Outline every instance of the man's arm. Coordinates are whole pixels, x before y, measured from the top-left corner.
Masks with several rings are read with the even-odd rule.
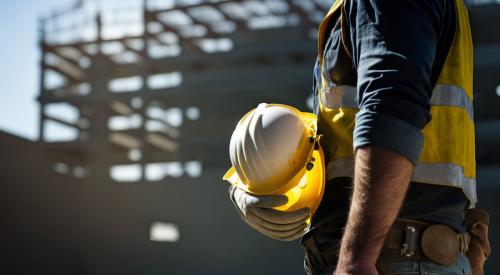
[[[408,187],[413,167],[412,163],[405,157],[390,150],[367,145],[356,150],[354,189],[351,207],[345,232],[341,246],[340,256],[337,268],[337,274],[377,274],[375,264],[387,233],[398,213]]]
[[[357,71],[357,89],[358,103],[360,110],[357,114],[354,132],[355,163],[354,190],[347,224],[342,242],[337,270],[337,274],[377,274],[375,264],[388,231],[398,214],[410,181],[413,167],[417,162],[423,146],[423,137],[421,130],[430,120],[430,100],[432,89],[431,77],[443,24],[444,2],[440,0],[345,0],[344,7],[351,40],[353,62]]]

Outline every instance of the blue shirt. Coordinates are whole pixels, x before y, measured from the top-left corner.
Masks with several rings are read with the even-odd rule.
[[[373,145],[384,147],[400,153],[416,164],[423,147],[423,137],[421,130],[431,120],[430,107],[430,97],[453,40],[455,29],[454,1],[432,0],[414,1],[410,0],[396,1],[367,0],[353,1],[346,0],[344,5],[347,39],[342,39],[339,23],[333,20],[330,24],[331,33],[326,43],[323,54],[324,68],[328,73],[334,85],[349,85],[357,87],[357,102],[360,110],[357,114],[354,135],[354,147]],[[317,65],[315,71],[315,85],[321,81],[319,77],[320,69]],[[346,52],[344,45],[348,48]]]

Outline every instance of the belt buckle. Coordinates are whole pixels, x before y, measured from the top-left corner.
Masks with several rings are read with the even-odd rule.
[[[411,226],[406,226],[403,230],[402,246],[400,251],[401,255],[407,257],[411,257],[415,255],[416,247],[416,231],[415,227]]]

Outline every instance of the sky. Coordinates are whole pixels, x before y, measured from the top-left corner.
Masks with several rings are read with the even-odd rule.
[[[54,8],[60,8],[70,5],[74,0],[18,0],[14,1],[1,1],[0,7],[0,130],[8,132],[26,138],[34,140],[38,138],[38,126],[39,110],[36,100],[38,92],[39,70],[38,64],[40,55],[38,47],[38,27],[37,22],[40,15],[46,14]]]

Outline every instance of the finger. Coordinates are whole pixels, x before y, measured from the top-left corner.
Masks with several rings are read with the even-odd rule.
[[[266,221],[277,224],[288,224],[295,223],[304,219],[307,219],[310,215],[310,208],[305,208],[290,212],[279,211],[274,209],[252,207],[250,211],[254,212],[257,216]]]
[[[293,235],[297,232],[302,232],[299,234],[302,234],[304,230],[308,226],[305,221],[298,223],[298,225],[294,227],[289,228],[289,229],[282,226],[278,229],[273,229],[263,226],[259,223],[259,219],[254,213],[250,212],[246,220],[249,225],[253,228],[266,235],[275,238],[287,238]],[[279,225],[274,225],[277,226]]]
[[[296,232],[296,233],[284,238],[279,239],[282,241],[293,241],[302,237],[306,230],[307,226],[305,228],[301,230]]]
[[[262,227],[258,229],[260,232],[272,238],[277,240],[288,241],[294,240],[298,238],[303,235],[304,232],[308,225],[304,225],[294,230],[282,231],[276,231],[272,230]]]
[[[288,202],[288,198],[284,195],[259,195],[247,194],[246,201],[246,205],[249,206],[253,206],[263,208],[271,208],[280,206],[285,204]]]
[[[250,215],[254,221],[256,223],[261,226],[271,230],[278,231],[288,231],[297,229],[305,224],[306,224],[307,218],[294,223],[286,224],[278,224],[272,223],[262,219],[253,213],[252,215]]]
[[[246,207],[251,206],[255,206],[265,208],[271,208],[283,205],[288,202],[288,198],[284,195],[256,195],[248,193],[240,188],[234,186],[233,195],[234,198],[237,203]]]

